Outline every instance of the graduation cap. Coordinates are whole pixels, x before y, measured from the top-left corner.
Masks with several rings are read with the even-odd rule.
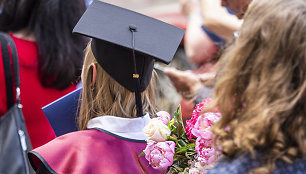
[[[130,10],[99,1],[94,1],[88,8],[76,25],[72,32],[90,37],[92,38],[91,49],[97,61],[105,71],[121,85],[130,91],[135,93],[137,109],[137,116],[143,116],[142,103],[140,93],[146,89],[150,82],[153,69],[154,61],[157,60],[167,64],[171,61],[181,41],[184,34],[184,30],[158,20]]]

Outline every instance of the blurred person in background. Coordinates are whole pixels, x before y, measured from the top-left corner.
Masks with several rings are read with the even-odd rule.
[[[222,0],[221,5],[227,7],[240,19],[242,19],[247,10],[249,5],[252,1],[253,0]]]
[[[33,148],[40,146],[55,138],[55,134],[41,109],[44,106],[66,94],[76,89],[76,83],[80,76],[83,56],[83,51],[87,43],[86,39],[77,35],[72,35],[72,29],[86,9],[84,0],[0,0],[0,7],[2,12],[0,15],[0,31],[7,32],[14,41],[18,52],[20,68],[21,92],[20,98],[23,106],[22,110],[25,118],[25,122],[27,127]],[[3,115],[7,110],[6,92],[5,85],[0,85],[0,115]],[[0,59],[0,84],[5,84],[4,72],[2,58]],[[0,55],[2,56],[1,50]]]
[[[277,174],[286,174],[290,173],[299,174],[305,173],[306,169],[306,107],[306,0],[253,0],[246,14],[239,36],[233,45],[223,56],[219,61],[225,66],[221,71],[214,93],[214,100],[215,104],[222,115],[221,119],[213,127],[213,132],[216,136],[215,143],[224,154],[214,168],[206,173],[211,174],[243,174],[247,173],[262,174],[272,173]]]
[[[187,56],[191,62],[195,64],[200,68],[197,69],[204,69],[197,71],[205,72],[210,70],[211,65],[206,68],[200,65],[207,64],[215,58],[217,53],[220,48],[224,47],[224,44],[232,41],[234,32],[239,30],[242,23],[242,21],[238,19],[229,10],[225,8],[220,6],[221,0],[182,0],[181,3],[183,12],[187,18],[187,24],[185,37],[184,44],[186,51]]]
[[[196,103],[200,102],[204,98],[212,95],[213,80],[215,77],[215,64],[218,60],[219,55],[222,51],[226,43],[232,42],[234,32],[238,31],[242,23],[230,10],[221,6],[221,0],[182,0],[181,3],[183,12],[187,18],[187,23],[186,32],[184,40],[184,45],[187,57],[190,62],[196,66],[192,71],[180,71],[173,68],[167,68],[165,71],[178,91],[183,97],[181,101],[182,109],[184,120],[189,119]]]

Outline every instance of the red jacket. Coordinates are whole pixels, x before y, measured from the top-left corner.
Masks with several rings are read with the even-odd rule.
[[[23,106],[22,110],[24,115],[26,124],[29,134],[33,148],[35,148],[44,144],[55,138],[55,135],[48,121],[42,111],[41,108],[46,105],[66,94],[76,89],[75,85],[70,86],[69,88],[61,91],[53,88],[47,88],[43,87],[39,80],[38,73],[38,60],[39,58],[37,44],[34,42],[21,39],[14,36],[10,34],[14,41],[15,42],[19,58],[20,69],[21,93],[21,103]],[[7,104],[4,73],[2,55],[1,48],[0,51],[0,94],[0,116],[4,114],[7,110]]]

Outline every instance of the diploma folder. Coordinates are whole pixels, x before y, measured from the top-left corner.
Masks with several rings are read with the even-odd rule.
[[[64,134],[78,130],[77,121],[78,113],[78,105],[82,88],[80,88],[68,94],[45,106],[42,109],[56,135],[56,136],[60,136]]]

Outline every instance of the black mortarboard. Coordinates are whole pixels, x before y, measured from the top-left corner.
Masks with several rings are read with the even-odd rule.
[[[174,26],[141,14],[119,7],[99,1],[94,1],[88,8],[75,27],[73,32],[77,33],[93,38],[91,46],[94,55],[98,62],[108,74],[116,80],[120,84],[129,90],[136,93],[137,116],[142,116],[142,103],[139,93],[146,89],[150,82],[154,63],[154,58],[167,64],[171,61],[179,45],[184,34],[183,30]]]

